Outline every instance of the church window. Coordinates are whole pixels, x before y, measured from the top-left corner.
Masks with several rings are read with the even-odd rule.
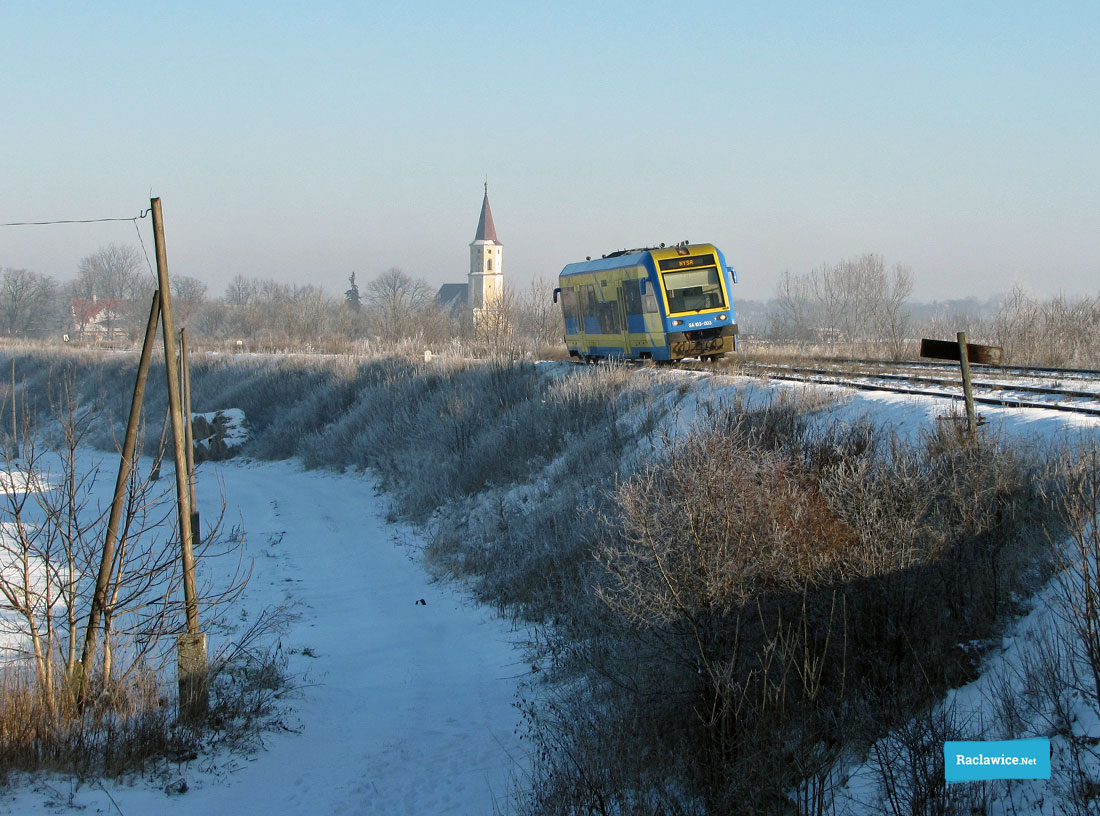
[[[488,261],[488,265],[487,267],[489,271],[492,271],[493,267],[493,259],[489,257]]]

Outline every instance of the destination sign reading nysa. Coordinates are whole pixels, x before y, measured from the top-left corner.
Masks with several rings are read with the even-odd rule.
[[[661,271],[673,270],[687,268],[709,266],[716,266],[716,260],[714,254],[701,255],[671,258],[665,259],[659,261],[659,267]]]

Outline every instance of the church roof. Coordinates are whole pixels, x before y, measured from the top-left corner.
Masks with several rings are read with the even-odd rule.
[[[435,300],[436,304],[445,309],[453,309],[466,306],[468,294],[468,283],[453,283],[451,284],[443,284],[437,293]]]
[[[495,229],[487,193],[487,184],[486,182],[483,204],[474,241],[487,241],[498,244],[500,243]]]

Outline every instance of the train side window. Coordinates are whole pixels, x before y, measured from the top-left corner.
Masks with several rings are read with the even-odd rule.
[[[581,287],[580,311],[583,318],[591,317],[598,318],[598,301],[595,292],[595,286],[590,284]]]
[[[658,314],[658,307],[655,292],[655,287],[648,284],[642,298],[643,309],[645,314]]]
[[[599,319],[601,333],[606,334],[618,334],[622,332],[621,322],[618,302],[614,300],[610,300],[600,304]]]
[[[642,310],[642,297],[640,289],[640,281],[632,280],[625,280],[622,285],[622,294],[625,312],[629,315],[634,315],[641,314]]]
[[[560,295],[562,307],[563,317],[567,319],[576,319],[578,316],[576,290],[572,288],[562,288]]]

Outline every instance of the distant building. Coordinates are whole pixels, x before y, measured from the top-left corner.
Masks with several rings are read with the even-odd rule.
[[[94,294],[91,299],[75,298],[71,300],[72,331],[64,336],[66,341],[72,340],[100,345],[108,345],[127,342],[126,318],[131,308],[131,302],[119,299],[97,298]]]
[[[489,202],[486,183],[482,207],[474,239],[470,245],[470,265],[467,282],[441,285],[435,300],[440,306],[456,311],[466,311],[471,312],[475,323],[502,298],[503,292],[503,273],[502,244],[498,238]]]

